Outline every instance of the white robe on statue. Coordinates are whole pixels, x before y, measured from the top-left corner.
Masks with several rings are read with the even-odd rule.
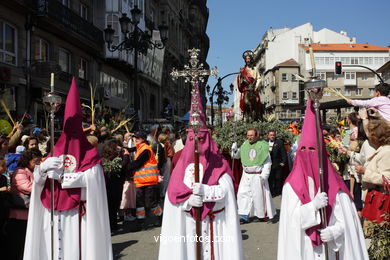
[[[217,211],[224,208],[224,210],[215,214],[215,218],[213,223],[214,237],[214,255],[216,260],[232,259],[237,260],[244,259],[242,248],[242,237],[237,212],[233,183],[231,178],[228,174],[224,174],[219,180],[217,185],[209,186],[205,191],[203,199],[204,202],[216,201],[213,211]],[[196,229],[195,221],[190,213],[185,212],[191,208],[186,201],[179,204],[172,204],[169,199],[167,194],[165,198],[163,221],[161,233],[160,237],[155,238],[156,242],[160,242],[159,256],[159,260],[196,260]],[[208,215],[201,223],[202,241],[203,239],[201,256],[203,260],[211,259],[210,250],[210,221]]]
[[[112,253],[111,237],[108,213],[105,183],[102,166],[98,164],[83,172],[73,173],[65,173],[62,188],[81,188],[81,199],[86,201],[86,213],[82,218],[81,229],[82,259],[89,260],[113,260]],[[51,259],[51,240],[50,211],[43,206],[40,197],[46,178],[41,176],[38,166],[34,172],[34,182],[30,202],[29,214],[24,255],[24,260],[47,260]],[[54,259],[69,260],[75,260],[79,259],[79,218],[78,209],[63,211],[55,211],[54,216]]]
[[[279,227],[278,250],[278,260],[322,260],[324,257],[322,246],[313,247],[310,239],[304,230],[317,225],[321,222],[319,211],[310,203],[303,205],[288,182],[283,187]],[[333,211],[328,224],[336,240],[328,241],[329,260],[336,260],[334,251],[339,251],[340,260],[369,260],[364,238],[359,218],[355,207],[349,196],[343,192],[339,191],[336,197],[333,207]]]
[[[263,218],[267,217],[271,220],[276,214],[276,210],[272,200],[272,196],[269,188],[268,179],[270,174],[272,162],[269,155],[266,160],[263,164],[259,166],[255,166],[247,167],[243,166],[243,173],[240,182],[237,195],[238,210],[238,214],[248,216],[250,217],[255,216],[259,218]],[[249,174],[245,172],[261,172],[261,174]]]

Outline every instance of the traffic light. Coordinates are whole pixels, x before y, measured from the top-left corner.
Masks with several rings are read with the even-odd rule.
[[[335,74],[339,74],[338,75],[342,74],[342,63],[340,61],[336,61],[338,62],[335,62]]]

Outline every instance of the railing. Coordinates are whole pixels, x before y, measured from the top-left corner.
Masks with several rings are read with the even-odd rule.
[[[37,0],[37,10],[39,15],[46,16],[61,23],[64,27],[69,29],[83,37],[100,45],[104,43],[103,38],[103,32],[98,28],[78,15],[78,14],[62,4],[57,0]]]

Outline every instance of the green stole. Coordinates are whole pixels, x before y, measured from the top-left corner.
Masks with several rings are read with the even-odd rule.
[[[240,148],[241,161],[243,165],[243,166],[247,167],[254,166],[259,166],[263,164],[267,158],[269,154],[269,145],[267,142],[263,141],[258,141],[252,144],[251,145],[247,139],[242,145]]]

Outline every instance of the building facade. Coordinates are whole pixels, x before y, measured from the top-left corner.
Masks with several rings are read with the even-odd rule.
[[[373,93],[374,85],[378,82],[374,74],[364,69],[356,67],[344,67],[342,75],[334,75],[335,61],[340,61],[345,65],[364,65],[376,70],[387,61],[389,48],[365,44],[356,44],[356,38],[348,36],[346,31],[337,32],[324,28],[318,31],[314,30],[312,24],[308,23],[293,28],[269,29],[263,36],[262,40],[254,50],[256,66],[262,76],[260,96],[265,108],[265,117],[272,115],[281,120],[301,119],[306,98],[306,94],[303,90],[303,82],[297,80],[296,75],[300,75],[307,78],[311,76],[311,66],[308,48],[313,47],[318,76],[327,81],[328,86],[337,89],[350,98],[369,98]],[[351,108],[328,111],[329,117],[341,116],[352,110]],[[326,92],[322,102],[332,101],[338,98]],[[235,93],[235,101],[234,106],[235,114],[239,112],[238,93]]]
[[[25,113],[30,114],[36,124],[44,126],[46,120],[42,97],[46,95],[50,89],[50,73],[55,72],[55,90],[65,99],[72,77],[76,77],[82,103],[90,103],[90,85],[96,88],[95,101],[99,107],[114,114],[122,110],[129,116],[137,110],[139,119],[143,121],[161,117],[165,107],[169,104],[174,106],[173,115],[182,115],[188,110],[190,98],[189,90],[182,81],[173,82],[169,74],[173,67],[181,68],[188,60],[187,48],[197,47],[202,50],[200,60],[205,63],[209,47],[208,37],[205,32],[208,20],[208,11],[205,1],[185,1],[169,0],[163,1],[145,0],[17,0],[13,1],[3,1],[0,5],[0,82],[1,96],[16,120]],[[137,55],[137,70],[134,69],[135,57],[133,51],[109,52],[104,37],[103,31],[109,24],[115,29],[114,44],[120,43],[125,37],[120,30],[119,18],[125,13],[129,14],[136,5],[142,12],[139,28],[150,33],[152,41],[159,41],[158,25],[166,23],[169,27],[169,37],[164,50],[149,49],[146,54]],[[136,71],[138,76],[137,87],[133,86]]]

